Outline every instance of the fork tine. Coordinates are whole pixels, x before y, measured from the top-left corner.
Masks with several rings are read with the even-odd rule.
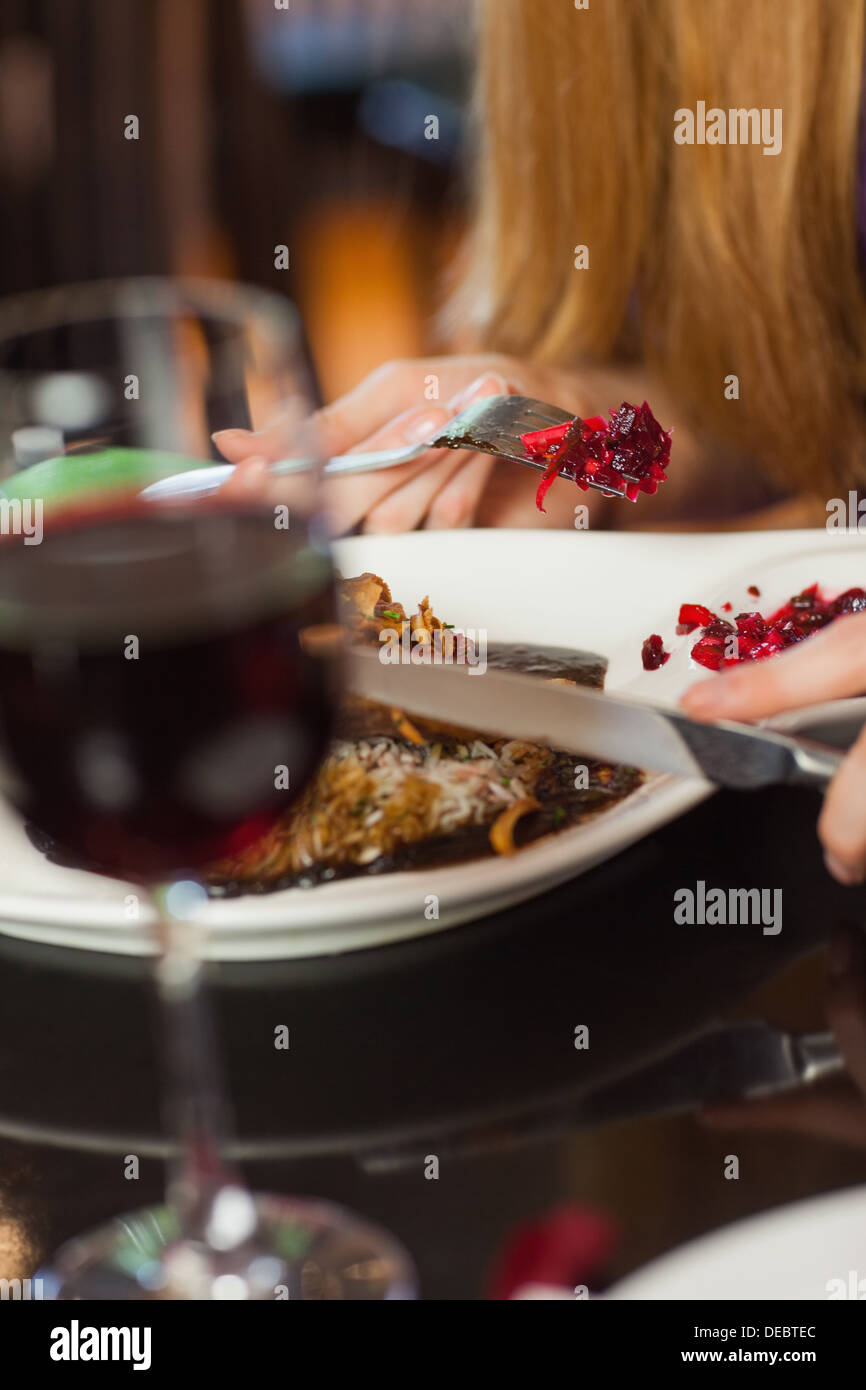
[[[573,414],[539,400],[516,395],[500,395],[488,397],[474,403],[453,419],[432,443],[432,447],[445,447],[455,449],[474,449],[517,462],[541,472],[546,471],[547,464],[527,452],[521,440],[523,434],[555,425],[568,423],[575,418]],[[622,497],[621,493],[611,492],[590,477],[584,480],[590,488],[608,496]],[[576,470],[573,465],[565,464],[561,470],[561,476],[574,480]],[[639,481],[630,475],[622,474],[623,480],[630,482]]]
[[[433,442],[437,447],[466,448],[466,442],[493,446],[493,452],[516,456],[521,462],[529,458],[521,442],[521,434],[552,425],[567,423],[574,417],[564,410],[527,397],[501,395],[486,398],[473,404],[453,419]]]

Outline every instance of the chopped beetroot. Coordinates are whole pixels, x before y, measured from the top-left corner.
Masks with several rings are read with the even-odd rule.
[[[545,511],[543,503],[547,493],[559,474],[566,454],[573,447],[577,447],[580,442],[583,423],[579,418],[564,427],[565,431],[560,441],[550,445],[542,452],[537,455],[542,460],[549,459],[537,489],[536,498],[536,505],[539,510]],[[575,480],[585,491],[589,484],[576,475]],[[522,438],[523,445],[528,448],[527,441],[533,437],[525,434]]]
[[[537,457],[543,456],[552,448],[556,448],[562,443],[572,422],[567,422],[563,424],[536,431],[526,433],[521,436],[521,441],[528,452]]]
[[[520,439],[529,454],[546,465],[537,493],[536,504],[543,511],[543,501],[554,479],[563,471],[584,491],[593,486],[635,502],[640,492],[654,494],[665,477],[670,458],[671,434],[661,428],[646,401],[639,408],[624,401],[619,409],[611,412],[608,422],[599,416],[575,419],[569,423],[523,434]]]
[[[736,626],[738,633],[747,635],[755,640],[760,640],[767,632],[767,623],[759,611],[739,613],[736,618]]]
[[[721,605],[722,611],[727,612],[732,612],[732,605],[730,602],[726,602]]]
[[[764,641],[754,646],[749,654],[750,659],[761,659],[768,656],[777,654],[785,645],[784,640],[777,631],[771,630]]]
[[[683,603],[680,608],[678,622],[687,630],[705,626],[710,622],[713,616],[710,610],[703,605],[691,603]]]
[[[692,659],[705,667],[716,671],[720,669],[726,657],[726,643],[724,638],[718,637],[704,636],[692,647],[691,652]]]
[[[833,601],[832,607],[835,616],[857,612],[866,610],[866,591],[860,588],[853,588],[846,591]]]
[[[667,662],[670,654],[664,650],[663,640],[659,634],[653,634],[644,641],[642,648],[642,658],[644,669],[649,670],[657,669]]]
[[[663,430],[646,401],[639,408],[624,402],[612,417],[607,443],[613,449],[610,466],[614,473],[643,482],[659,481],[665,477],[665,470],[670,458],[670,433]]]
[[[703,630],[690,652],[693,661],[715,671],[748,660],[764,659],[808,638],[815,632],[842,616],[866,611],[866,590],[854,587],[831,599],[822,595],[816,583],[791,598],[769,618],[756,611],[739,613],[733,623],[716,615],[702,605],[687,603],[680,606],[677,633],[684,636],[699,627]],[[643,656],[645,669],[657,669],[647,662],[647,643],[658,644],[658,650],[663,651],[662,638],[653,636],[644,643]],[[748,588],[750,594],[760,594],[756,585]],[[731,604],[722,604],[723,611],[731,611]]]

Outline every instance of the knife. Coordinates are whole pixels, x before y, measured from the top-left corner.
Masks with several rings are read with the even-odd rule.
[[[727,721],[699,724],[677,709],[575,686],[554,684],[529,675],[478,666],[382,661],[389,651],[352,647],[348,654],[348,677],[351,688],[365,698],[418,715],[496,735],[519,738],[602,760],[708,781],[729,788],[750,789],[789,782],[825,788],[845,756],[838,749],[807,739],[795,738],[766,728]]]
[[[711,1027],[650,1065],[581,1096],[557,1100],[502,1121],[473,1124],[443,1135],[427,1135],[427,1142],[408,1143],[358,1156],[367,1172],[395,1171],[417,1165],[426,1153],[435,1152],[438,1157],[463,1157],[497,1148],[548,1140],[583,1129],[641,1117],[667,1115],[693,1110],[715,1102],[763,1098],[845,1073],[845,1065],[831,1032],[795,1034],[778,1029],[760,1020]]]

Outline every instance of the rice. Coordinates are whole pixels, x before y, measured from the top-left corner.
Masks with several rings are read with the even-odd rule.
[[[301,873],[315,865],[367,865],[405,846],[470,827],[492,824],[508,808],[532,795],[526,786],[548,754],[536,746],[514,740],[496,748],[479,738],[413,745],[398,738],[378,736],[335,740],[311,787],[275,830],[237,859],[214,865],[210,876],[214,881],[266,879]]]

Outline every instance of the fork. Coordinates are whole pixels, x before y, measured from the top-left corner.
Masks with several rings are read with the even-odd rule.
[[[517,395],[494,395],[475,402],[451,420],[442,432],[432,439],[398,449],[344,455],[329,459],[324,472],[335,475],[347,475],[397,466],[410,461],[432,448],[468,449],[514,461],[543,472],[548,464],[529,454],[521,442],[521,434],[570,422],[575,418],[573,414],[535,399]],[[274,465],[277,472],[296,472],[295,465],[304,466],[305,460],[287,460]],[[566,465],[562,471],[564,475],[574,477],[574,470]]]
[[[552,426],[570,423],[576,416],[557,407],[521,395],[494,395],[474,403],[451,420],[443,431],[432,439],[397,449],[347,454],[330,458],[323,469],[330,476],[345,476],[395,467],[413,460],[432,448],[467,449],[516,462],[543,474],[550,462],[532,456],[522,444],[520,435]],[[148,494],[159,495],[170,492],[206,490],[220,486],[234,470],[232,465],[217,465],[198,473],[161,480],[147,489]],[[286,475],[307,471],[315,465],[312,458],[292,458],[275,461],[271,470],[275,475]],[[559,471],[561,476],[574,480],[577,472],[573,464],[564,461]],[[590,487],[610,495],[609,490],[590,476],[582,479]],[[624,482],[638,481],[630,475],[622,474]]]

